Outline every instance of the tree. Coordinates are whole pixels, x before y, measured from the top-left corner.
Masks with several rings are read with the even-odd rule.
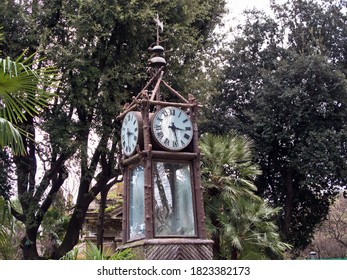
[[[319,225],[315,231],[313,241],[310,250],[317,252],[319,258],[347,258],[347,199],[341,194],[331,207],[330,206],[329,212],[325,220]]]
[[[16,158],[17,188],[23,212],[12,211],[16,218],[26,225],[26,235],[22,241],[24,259],[36,259],[40,257],[37,251],[37,234],[44,217],[54,200],[55,195],[67,181],[68,176],[74,176],[77,183],[78,192],[75,205],[61,245],[51,253],[50,258],[59,259],[78,242],[79,235],[88,206],[98,193],[108,188],[117,181],[121,172],[117,164],[120,123],[115,119],[122,109],[122,105],[139,92],[147,80],[146,63],[148,56],[143,53],[155,40],[155,28],[153,19],[158,11],[164,23],[165,48],[175,50],[167,53],[167,61],[171,64],[167,80],[187,95],[191,86],[189,77],[203,75],[199,68],[203,49],[209,49],[212,44],[210,35],[223,10],[224,1],[116,1],[112,0],[84,1],[11,1],[4,2],[0,15],[0,22],[5,28],[6,53],[16,53],[25,44],[32,50],[46,57],[46,63],[53,63],[59,69],[61,86],[55,91],[56,96],[50,107],[45,109],[40,119],[29,117],[25,123],[34,139],[38,128],[43,132],[44,142],[36,143],[27,138],[23,139],[28,155]],[[43,173],[40,180],[35,176],[38,172],[37,156],[43,160]]]
[[[258,11],[248,11],[246,23],[239,27],[235,39],[231,42],[227,65],[220,83],[220,93],[211,98],[209,122],[205,128],[220,133],[233,129],[254,139],[257,158],[263,172],[256,182],[259,194],[275,207],[283,207],[279,222],[280,230],[286,241],[294,245],[294,253],[309,245],[314,229],[328,213],[329,206],[342,186],[346,186],[346,152],[345,148],[347,136],[346,124],[347,108],[346,104],[347,88],[345,73],[346,59],[346,10],[341,7],[347,3],[342,1],[289,1],[282,6],[273,4],[274,19]]]
[[[211,237],[214,242],[213,247],[214,259],[260,259],[274,257],[280,257],[289,246],[281,241],[275,224],[275,220],[279,209],[273,209],[255,195],[256,187],[253,182],[261,173],[258,165],[252,162],[252,142],[246,138],[232,133],[223,137],[205,133],[200,141],[200,147],[202,155],[202,167],[205,211],[207,219],[207,224]]]
[[[207,219],[207,226],[211,234],[211,238],[214,242],[213,247],[213,254],[216,259],[221,258],[221,234],[222,226],[219,218],[221,209],[223,209],[225,201],[234,201],[243,196],[253,197],[256,187],[252,182],[260,172],[256,165],[251,162],[250,142],[246,141],[241,137],[232,134],[226,137],[209,134],[205,134],[200,140],[199,144],[202,155],[202,182],[204,190],[204,198],[205,212]]]
[[[6,212],[6,209],[10,209],[9,199],[11,194],[11,175],[13,174],[11,154],[16,155],[25,155],[25,147],[22,137],[30,137],[28,132],[18,126],[27,120],[27,116],[34,117],[43,107],[47,105],[47,101],[51,96],[50,92],[44,90],[51,85],[54,71],[51,67],[45,67],[33,70],[33,67],[37,66],[38,61],[33,58],[35,54],[25,57],[26,52],[23,52],[14,62],[10,57],[0,58],[0,158],[0,211],[5,215],[1,218],[0,229],[0,255],[6,259],[15,258],[17,252],[15,243],[17,239],[14,233],[14,224],[12,215],[10,210]],[[0,42],[3,38],[3,34],[0,32]]]
[[[221,212],[219,217],[222,228],[220,240],[221,240],[221,254],[224,259],[237,259],[250,260],[273,259],[283,259],[285,252],[291,248],[289,244],[282,242],[280,236],[278,228],[276,224],[276,220],[279,214],[280,208],[273,208],[260,198],[254,198],[252,199],[244,197],[237,199],[232,204],[230,200],[223,203],[224,211]]]

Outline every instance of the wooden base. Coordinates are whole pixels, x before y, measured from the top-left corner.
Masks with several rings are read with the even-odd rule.
[[[186,239],[170,238],[168,239],[157,239],[141,240],[127,243],[119,247],[117,250],[122,250],[127,248],[131,248],[137,259],[148,260],[211,260],[213,257],[212,251],[212,247],[213,241],[209,240],[195,239]]]

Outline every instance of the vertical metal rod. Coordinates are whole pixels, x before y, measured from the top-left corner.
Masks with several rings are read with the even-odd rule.
[[[142,103],[141,111],[143,120],[143,128],[144,150],[144,154],[148,154],[144,158],[144,181],[145,203],[145,239],[151,239],[154,237],[153,228],[153,202],[152,171],[152,163],[151,152],[152,148],[150,136],[150,129],[149,106],[149,99],[147,95],[146,97],[147,101]]]
[[[192,122],[194,126],[193,131],[194,135],[193,136],[193,151],[197,154],[197,158],[192,161],[193,166],[194,187],[197,219],[198,233],[199,238],[203,239],[207,238],[205,227],[205,216],[204,209],[203,196],[201,184],[200,161],[200,150],[198,144],[198,136],[199,138],[197,123],[197,119],[196,115],[197,113],[198,105],[195,99],[191,95],[188,101],[196,106],[190,108],[190,117]]]

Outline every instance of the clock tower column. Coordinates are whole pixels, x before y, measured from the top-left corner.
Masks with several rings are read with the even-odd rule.
[[[149,69],[152,76],[149,81],[141,91],[117,118],[122,120],[121,143],[123,153],[121,162],[124,172],[123,238],[123,243],[119,250],[131,247],[139,259],[212,259],[212,241],[207,239],[205,228],[200,168],[200,154],[198,144],[198,133],[197,118],[198,104],[194,97],[189,94],[187,99],[163,80],[166,63],[164,49],[160,44],[159,33],[162,24],[157,17],[157,41],[151,45],[149,49],[152,53],[149,63]]]

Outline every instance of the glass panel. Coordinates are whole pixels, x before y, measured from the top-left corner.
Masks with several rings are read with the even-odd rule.
[[[186,163],[155,162],[154,165],[154,207],[155,233],[157,236],[176,235],[191,236],[195,235],[195,227],[191,181],[190,169],[190,165]]]
[[[144,204],[144,170],[143,166],[138,166],[130,171],[130,192],[129,197],[130,195],[129,216],[129,239],[137,239],[145,237],[145,230],[144,213],[145,209]]]

